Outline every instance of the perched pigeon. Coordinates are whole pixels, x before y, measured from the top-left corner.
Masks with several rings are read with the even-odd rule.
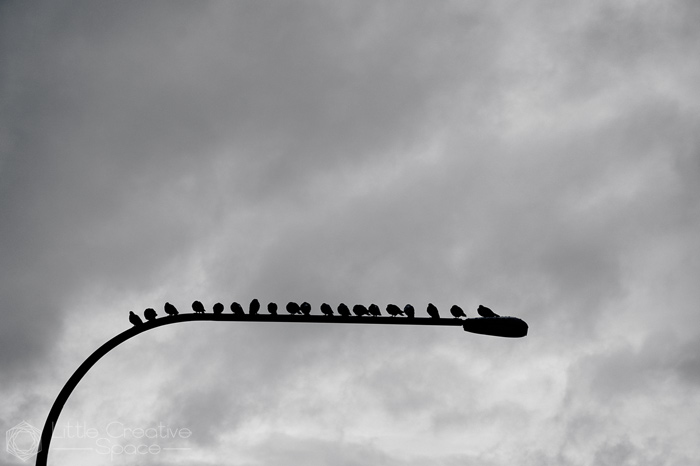
[[[308,316],[310,315],[312,309],[310,304],[307,302],[303,302],[300,306],[300,310],[303,315]]]
[[[374,304],[371,304],[368,309],[369,313],[373,316],[376,317],[381,316],[381,311],[378,305]]]
[[[353,306],[352,312],[358,316],[363,316],[369,314],[369,312],[365,306],[360,304],[357,304]]]
[[[495,314],[491,309],[482,305],[479,305],[477,311],[481,317],[499,317],[499,315]]]
[[[164,312],[170,316],[174,316],[180,314],[177,310],[173,305],[168,302],[166,302],[164,306]]]
[[[293,302],[289,302],[288,304],[287,302],[286,308],[287,312],[292,315],[295,315],[301,312],[300,307],[297,303]]]
[[[256,315],[260,309],[260,304],[258,300],[259,299],[253,299],[250,304],[249,307],[249,314],[252,315]]]
[[[203,305],[200,301],[196,300],[192,303],[192,309],[193,309],[195,313],[201,314],[205,313],[205,309]]]
[[[231,311],[236,315],[244,315],[245,313],[241,305],[237,302],[233,302],[230,306]]]
[[[436,306],[431,303],[429,303],[427,307],[427,312],[431,318],[439,318],[439,312]]]
[[[320,307],[321,312],[326,316],[332,316],[334,313],[333,308],[332,310],[331,306],[326,303],[323,303]]]
[[[415,316],[415,311],[414,307],[410,304],[406,304],[406,305],[404,308],[404,312],[407,317],[412,318]]]
[[[277,311],[278,307],[276,303],[272,302],[271,302],[267,304],[267,309],[270,315],[277,315]]]
[[[342,303],[338,305],[338,313],[343,317],[349,317],[351,314],[350,310],[346,304]]]
[[[400,309],[397,305],[393,304],[388,304],[386,308],[387,313],[393,317],[397,316],[398,315],[404,315],[404,311]]]
[[[457,306],[458,305],[453,305],[450,310],[451,313],[455,318],[466,317],[466,315],[461,307]]]
[[[130,311],[129,316],[129,321],[135,326],[142,324],[143,324],[143,322],[141,318],[132,311]]]
[[[213,313],[216,314],[222,314],[224,310],[224,306],[222,303],[218,302],[213,305]]]
[[[156,311],[152,308],[147,308],[144,312],[144,317],[149,321],[155,320],[157,317]]]

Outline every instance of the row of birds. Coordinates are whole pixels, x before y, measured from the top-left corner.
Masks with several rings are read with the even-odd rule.
[[[378,305],[372,304],[367,307],[360,304],[353,305],[352,312],[346,304],[342,303],[337,306],[338,314],[343,317],[348,317],[354,314],[359,317],[366,316],[378,317],[383,315]],[[410,318],[415,317],[415,308],[410,304],[406,304],[403,309],[394,304],[387,304],[386,311],[391,317],[404,316]],[[300,304],[289,302],[285,308],[290,315],[302,315],[307,316],[311,315],[312,307],[307,301]],[[248,315],[257,315],[261,309],[261,305],[257,298],[250,302],[248,309]],[[499,317],[492,310],[480,304],[476,312],[483,317]],[[236,315],[247,315],[239,302],[233,302],[230,306],[230,310]],[[454,305],[449,309],[452,316],[458,319],[466,316],[461,307]],[[440,318],[439,312],[435,304],[429,303],[427,307],[427,313],[432,318]],[[179,315],[179,311],[167,301],[164,306],[164,312],[169,316]],[[155,320],[158,316],[154,308],[147,308],[144,312],[144,317],[149,321]],[[321,312],[326,316],[334,316],[334,310],[329,304],[323,303],[320,307]],[[206,312],[203,304],[199,301],[193,301],[192,306],[193,311],[198,314],[202,314]],[[128,318],[133,325],[138,325],[143,323],[142,319],[131,310]],[[276,303],[271,302],[267,304],[267,310],[270,315],[277,315],[278,307]],[[213,305],[213,314],[222,314],[225,306],[219,302]]]

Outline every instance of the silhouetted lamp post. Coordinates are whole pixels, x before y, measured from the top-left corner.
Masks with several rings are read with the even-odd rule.
[[[70,377],[60,392],[51,408],[43,429],[35,466],[46,466],[53,429],[66,402],[73,390],[94,364],[110,351],[134,336],[157,327],[178,323],[198,321],[270,322],[297,323],[367,324],[374,325],[414,325],[463,327],[465,331],[478,334],[514,338],[527,336],[528,326],[523,320],[513,317],[487,317],[460,319],[455,318],[393,317],[355,317],[308,315],[235,314],[211,313],[185,313],[152,319],[134,326],[112,338],[91,354]]]

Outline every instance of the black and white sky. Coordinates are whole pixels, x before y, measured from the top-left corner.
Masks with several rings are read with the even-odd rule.
[[[700,464],[700,9],[696,0],[490,1],[9,1],[0,2],[0,431],[24,421],[40,428],[57,393],[79,364],[101,344],[130,326],[127,313],[171,302],[185,312],[196,298],[210,310],[213,303],[310,301],[316,311],[321,303],[413,303],[422,316],[429,301],[444,313],[457,303],[473,318],[479,303],[528,321],[531,333],[521,340],[470,335],[457,328],[209,323],[177,324],[146,333],[111,352],[83,380],[64,409],[58,427],[86,425],[116,448],[143,443],[181,449],[141,455],[105,455],[93,438],[57,438],[52,445],[51,465],[129,464],[363,466],[473,465],[600,466]],[[141,438],[113,435],[115,425],[146,429],[160,425],[192,431],[190,438]],[[0,464],[23,464],[3,448]]]

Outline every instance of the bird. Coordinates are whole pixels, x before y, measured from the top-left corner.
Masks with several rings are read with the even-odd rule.
[[[149,321],[155,320],[157,317],[156,311],[152,308],[147,308],[144,312],[144,317]]]
[[[406,305],[404,308],[404,312],[407,317],[412,318],[415,316],[415,311],[414,307],[410,304],[406,304]]]
[[[304,302],[300,305],[300,309],[301,313],[305,316],[309,316],[311,312],[312,309],[310,304],[308,302]]]
[[[378,305],[374,304],[371,304],[368,309],[369,313],[373,316],[376,317],[381,316],[381,311]]]
[[[130,311],[129,316],[129,321],[135,326],[142,324],[143,324],[143,322],[141,318],[132,311]]]
[[[451,313],[455,318],[466,317],[466,315],[462,309],[462,308],[457,305],[453,305],[450,310]]]
[[[203,305],[200,301],[196,300],[192,303],[192,309],[193,309],[195,313],[201,314],[205,313],[205,309]]]
[[[499,315],[495,313],[489,308],[482,305],[479,305],[479,306],[477,310],[478,314],[483,317],[499,317]]]
[[[369,313],[369,312],[365,306],[360,304],[357,304],[353,306],[352,312],[358,316],[359,317],[363,316]]]
[[[387,313],[393,317],[395,317],[398,315],[404,315],[404,311],[400,309],[397,305],[393,304],[388,304],[386,308]]]
[[[340,304],[339,304],[337,309],[339,314],[343,317],[348,317],[351,315],[350,310],[346,304],[342,303]]]
[[[320,307],[321,312],[326,316],[331,316],[335,313],[334,312],[330,305],[326,303],[323,303]]]
[[[224,310],[224,306],[222,303],[218,302],[213,305],[213,313],[216,314],[222,314]]]
[[[177,310],[173,305],[168,302],[166,302],[164,306],[164,312],[170,316],[174,316],[180,314]]]
[[[300,309],[299,305],[295,302],[290,302],[286,304],[286,309],[289,314],[294,315],[300,313]]]
[[[236,315],[244,315],[245,313],[241,305],[237,302],[233,302],[230,306],[231,311]]]
[[[278,307],[276,303],[272,302],[271,302],[267,304],[267,309],[270,315],[277,315],[277,311]]]
[[[253,299],[250,304],[249,307],[249,315],[256,315],[260,309],[260,304],[258,300],[259,299]]]
[[[434,304],[430,303],[429,303],[427,307],[427,312],[431,318],[440,318],[438,309],[437,308]]]

